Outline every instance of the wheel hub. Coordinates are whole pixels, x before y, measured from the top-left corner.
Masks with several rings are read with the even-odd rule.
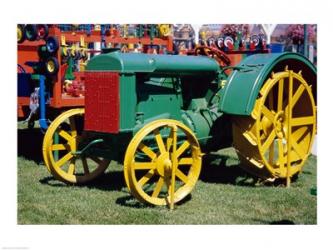
[[[156,169],[157,174],[163,177],[166,175],[170,174],[171,172],[172,167],[172,163],[170,158],[169,153],[165,152],[167,153],[163,153],[157,158],[156,163],[157,166]]]

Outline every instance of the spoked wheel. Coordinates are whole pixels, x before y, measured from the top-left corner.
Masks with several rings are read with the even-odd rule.
[[[315,134],[316,124],[316,108],[310,84],[303,77],[301,72],[297,73],[287,69],[283,72],[275,73],[266,81],[261,90],[253,111],[250,117],[236,117],[233,124],[233,129],[234,145],[236,149],[244,167],[251,172],[264,178],[288,178],[300,172],[305,162],[309,156]],[[290,163],[290,168],[287,167],[289,161]]]
[[[83,131],[84,109],[73,109],[65,112],[58,116],[50,125],[45,135],[43,143],[43,155],[44,161],[49,171],[58,179],[66,183],[76,183],[78,184],[87,182],[92,180],[100,175],[105,171],[109,164],[110,160],[104,159],[100,157],[77,155],[73,154],[78,150],[78,145],[84,136]]]
[[[199,176],[201,168],[201,152],[199,144],[193,132],[183,124],[174,120],[163,119],[152,122],[148,124],[138,131],[131,141],[126,151],[124,165],[124,172],[126,184],[133,195],[140,201],[154,205],[168,205],[173,209],[173,205],[181,200],[191,192]]]

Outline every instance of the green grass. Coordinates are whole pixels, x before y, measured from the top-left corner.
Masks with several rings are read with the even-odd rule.
[[[32,160],[25,159],[21,149],[19,151],[18,164],[18,224],[284,224],[317,224],[317,197],[310,194],[310,189],[316,186],[316,157],[311,155],[304,168],[303,172],[290,188],[286,188],[281,185],[274,186],[261,183],[241,170],[235,153],[231,148],[209,156],[204,163],[200,179],[189,197],[172,211],[165,207],[152,207],[139,203],[128,192],[123,179],[122,166],[113,162],[104,176],[86,186],[74,186],[66,185],[54,179],[42,164],[37,164],[41,159],[40,154]]]

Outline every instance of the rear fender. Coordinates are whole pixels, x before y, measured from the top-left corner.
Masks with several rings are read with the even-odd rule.
[[[315,100],[316,100],[317,78],[317,72],[316,68],[308,59],[301,55],[296,53],[287,52],[285,53],[263,54],[257,54],[246,58],[237,65],[229,76],[226,83],[218,93],[220,97],[219,108],[221,112],[237,115],[250,115],[252,111],[259,92],[262,86],[270,76],[272,72],[278,73],[276,72],[284,71],[287,65],[288,69],[297,72],[302,71],[302,75],[307,82],[311,85]]]

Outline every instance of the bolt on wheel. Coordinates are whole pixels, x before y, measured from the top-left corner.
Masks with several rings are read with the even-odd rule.
[[[126,151],[124,163],[124,175],[127,186],[133,195],[140,201],[154,205],[168,205],[173,209],[173,204],[177,203],[190,193],[194,186],[199,176],[201,168],[201,152],[199,144],[193,132],[183,124],[174,120],[163,119],[152,122],[148,124],[138,131],[131,141]]]
[[[91,156],[77,155],[73,154],[78,150],[78,146],[83,137],[84,109],[72,109],[61,114],[51,123],[45,135],[43,142],[43,156],[47,169],[58,179],[66,183],[74,183],[78,184],[90,181],[97,177],[105,171],[109,164],[110,160],[99,157]]]
[[[310,153],[315,134],[316,124],[316,108],[310,85],[303,77],[301,72],[297,73],[287,69],[281,72],[275,73],[267,80],[260,91],[258,99],[256,101],[251,117],[235,117],[233,124],[233,129],[234,145],[244,167],[251,172],[265,178],[285,178],[290,177],[300,172],[304,164]],[[290,171],[288,174],[288,158],[290,162]],[[288,135],[290,127],[290,139]],[[290,150],[287,149],[290,142]]]

